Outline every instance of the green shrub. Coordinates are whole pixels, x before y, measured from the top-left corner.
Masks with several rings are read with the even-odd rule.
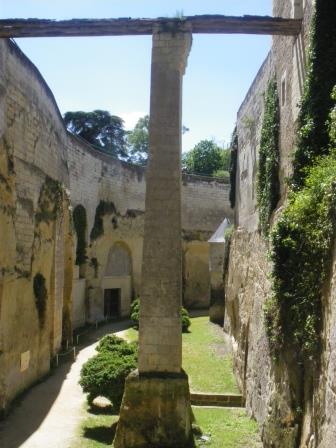
[[[96,349],[99,353],[106,352],[113,352],[117,353],[121,356],[128,355],[132,355],[137,349],[137,343],[128,343],[123,339],[113,334],[108,334],[101,339]]]
[[[182,326],[182,332],[188,332],[189,328],[191,324],[190,317],[188,311],[183,307],[182,306],[180,313],[181,320]]]
[[[140,305],[140,301],[139,297],[131,303],[131,315],[130,315],[132,322],[134,328],[137,329],[139,328],[139,321]]]
[[[257,196],[259,212],[259,224],[262,234],[267,235],[269,230],[269,223],[273,210],[275,209],[280,196],[279,185],[279,159],[280,155],[279,148],[279,134],[280,118],[278,96],[276,81],[272,79],[268,85],[265,97],[265,107],[262,125],[259,155],[259,165],[257,187]]]
[[[134,301],[132,302],[131,307],[131,318],[133,325],[134,328],[137,329],[139,328],[139,323],[140,303],[140,299],[139,297]],[[188,311],[185,308],[181,307],[180,315],[181,319],[182,328],[182,332],[188,332],[191,323]]]
[[[83,366],[81,371],[79,384],[88,395],[88,403],[91,405],[94,399],[99,396],[103,396],[111,401],[115,410],[119,411],[124,391],[125,380],[129,373],[137,368],[137,344],[129,344],[112,335],[108,335],[101,340],[97,348],[98,354],[87,361]]]

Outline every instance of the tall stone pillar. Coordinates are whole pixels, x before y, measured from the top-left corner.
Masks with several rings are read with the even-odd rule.
[[[175,34],[158,32],[153,35],[149,147],[150,146],[149,162],[146,178],[146,205],[141,297],[139,342],[140,346],[139,357],[139,372],[181,372],[182,348],[180,313],[182,295],[181,200],[181,118],[182,80],[191,43],[191,35],[180,33]]]
[[[114,444],[115,448],[139,448],[170,447],[188,448],[194,446],[191,430],[191,412],[188,379],[185,373],[181,371],[182,359],[182,342],[180,313],[182,294],[181,200],[181,174],[182,80],[191,46],[192,37],[189,25],[177,23],[176,29],[168,31],[161,27],[154,30],[152,56],[150,118],[150,151],[146,179],[146,195],[145,226],[140,314],[139,345],[139,370],[132,373],[126,380],[124,395]]]

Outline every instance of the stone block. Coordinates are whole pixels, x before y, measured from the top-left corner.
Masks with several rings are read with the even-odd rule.
[[[141,374],[137,371],[133,371],[126,380],[125,390],[120,412],[120,416],[114,441],[114,448],[190,448],[195,446],[191,429],[192,416],[188,378],[185,373],[165,375],[156,374]]]

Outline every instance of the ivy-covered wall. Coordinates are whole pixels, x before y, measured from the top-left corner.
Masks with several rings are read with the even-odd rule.
[[[331,93],[336,82],[335,63],[336,8],[333,1],[316,1],[317,15],[311,22],[312,1],[306,0],[302,33],[297,40],[279,36],[274,37],[271,53],[261,68],[238,113],[238,155],[236,205],[236,226],[232,239],[226,288],[226,307],[225,328],[233,338],[234,364],[246,401],[249,412],[256,417],[261,426],[264,445],[282,448],[313,447],[324,448],[336,445],[335,397],[332,391],[335,386],[336,364],[332,353],[336,346],[336,304],[335,281],[336,271],[335,248],[336,170],[334,149],[335,145],[335,97]],[[275,158],[279,179],[278,195],[272,206],[269,194],[271,182],[265,170],[272,160],[267,142],[278,142],[279,158]],[[259,119],[269,116],[267,85],[274,76],[278,87],[278,120]],[[274,15],[290,16],[292,12],[292,1],[276,1],[274,3]],[[303,49],[308,47],[308,29],[311,25],[312,39],[306,70],[306,82],[302,83],[305,55]],[[273,132],[275,123],[279,129],[278,140]],[[301,96],[302,102],[298,110],[297,103]],[[262,232],[258,233],[258,222]]]

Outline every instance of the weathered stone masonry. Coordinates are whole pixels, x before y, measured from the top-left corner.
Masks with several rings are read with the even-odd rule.
[[[123,277],[126,305],[120,312],[127,313],[130,297],[140,292],[146,182],[144,170],[96,152],[87,145],[67,133],[51,91],[37,70],[13,42],[2,39],[0,43],[0,315],[0,410],[6,408],[14,396],[49,370],[51,357],[60,349],[61,339],[68,339],[71,323],[64,325],[72,311],[72,324],[79,326],[87,320],[95,321],[104,318],[104,288],[120,287],[121,276],[112,278],[107,269],[110,251],[122,246],[131,256],[131,280]],[[222,216],[231,214],[228,202],[228,185],[210,179],[193,176],[184,176],[182,184],[182,201],[183,245],[185,261],[185,298],[188,305],[206,306],[208,298],[208,238],[222,220]],[[85,207],[87,218],[87,262],[81,272],[82,278],[78,278],[78,269],[74,264],[76,240],[69,217],[69,199],[73,209],[79,204]],[[38,220],[40,194],[43,186],[48,184],[48,179],[58,180],[63,185],[65,202],[56,219],[48,222]],[[45,325],[40,329],[33,290],[33,278],[39,271],[45,278],[48,291]],[[103,217],[104,234],[91,243],[90,233],[93,226],[97,207],[101,200],[114,205],[114,211]]]
[[[181,182],[182,88],[182,81],[192,41],[190,27],[183,25],[173,33],[165,32],[161,26],[153,34],[151,81],[149,163],[147,175],[146,208],[139,333],[139,354],[138,371],[133,372],[126,380],[125,389],[114,445],[118,448],[146,448],[159,446],[189,448],[194,446],[191,428],[191,408],[188,378],[182,370],[182,333],[180,317],[180,311],[182,303],[182,257]]]
[[[285,180],[292,172],[291,158],[294,145],[298,103],[301,96],[305,71],[305,53],[307,48],[309,27],[313,9],[313,1],[287,1],[273,0],[273,16],[292,17],[303,12],[303,28],[299,38],[274,37],[271,51],[260,70],[239,111],[237,119],[238,139],[238,169],[236,181],[237,197],[235,213],[235,231],[232,237],[225,298],[225,329],[231,334],[234,348],[234,365],[241,388],[246,398],[247,409],[257,420],[260,425],[264,446],[287,448],[291,447],[328,448],[336,445],[336,422],[335,417],[336,403],[334,391],[336,372],[334,356],[335,344],[335,295],[334,290],[335,260],[329,289],[324,298],[324,311],[323,346],[321,375],[315,387],[312,402],[304,403],[301,434],[294,420],[292,401],[296,388],[300,386],[300,380],[294,366],[289,363],[274,364],[270,356],[263,320],[263,304],[271,292],[269,275],[271,268],[267,257],[268,245],[258,232],[258,213],[256,201],[256,179],[261,123],[263,115],[263,97],[269,78],[276,76],[280,98],[280,166],[281,198],[272,220],[275,221],[287,196],[287,188]]]

